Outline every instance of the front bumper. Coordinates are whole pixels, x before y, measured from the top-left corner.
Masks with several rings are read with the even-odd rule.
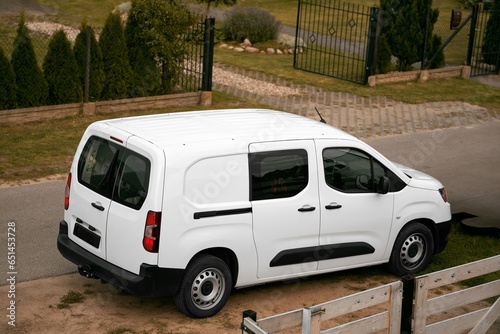
[[[87,277],[96,277],[101,279],[114,285],[118,288],[134,295],[143,296],[172,296],[176,294],[184,273],[184,269],[178,269],[160,268],[156,265],[142,264],[138,275],[135,274],[116,266],[89,252],[72,241],[68,236],[68,226],[65,221],[61,221],[57,241],[57,246],[60,253],[67,259],[77,265],[81,274]]]
[[[436,224],[436,235],[435,254],[442,252],[445,248],[448,242],[448,236],[450,232],[451,228],[451,221],[452,220]]]

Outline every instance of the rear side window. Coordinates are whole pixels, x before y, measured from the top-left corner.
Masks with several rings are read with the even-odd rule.
[[[308,168],[307,151],[300,149],[295,150],[289,150],[265,152],[253,153],[249,154],[249,163],[251,179],[251,200],[262,200],[292,197],[296,195],[306,188],[308,181]]]
[[[141,155],[129,150],[124,147],[99,137],[94,136],[89,139],[84,148],[78,162],[78,181],[86,187],[104,196],[129,207],[139,210],[147,196],[149,182],[150,170],[150,160]]]

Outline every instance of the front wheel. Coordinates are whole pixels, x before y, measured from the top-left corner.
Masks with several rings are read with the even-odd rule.
[[[388,265],[389,270],[395,275],[402,276],[415,274],[425,269],[429,265],[432,260],[434,252],[434,242],[432,232],[424,225],[417,222],[404,226],[396,239]]]
[[[197,318],[203,318],[212,316],[218,313],[225,304],[230,294],[232,287],[232,276],[227,264],[219,258],[209,255],[203,255],[194,259],[187,268],[178,292],[175,298],[176,305],[179,310],[189,316]]]

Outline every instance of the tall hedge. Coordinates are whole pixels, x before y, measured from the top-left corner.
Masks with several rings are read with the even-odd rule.
[[[182,73],[181,68],[188,50],[188,44],[183,42],[183,37],[190,28],[195,22],[195,18],[190,12],[185,3],[179,1],[149,0],[132,0],[132,11],[135,11],[135,21],[137,25],[138,37],[145,46],[146,52],[142,55],[147,58],[152,55],[159,65],[161,69],[161,86],[160,93],[166,94],[172,92]]]
[[[499,56],[500,48],[500,0],[494,0],[492,8],[491,14],[487,22],[485,35],[482,47],[482,53],[484,62],[491,65],[500,66],[500,54]]]
[[[120,15],[111,13],[108,17],[100,37],[99,43],[103,56],[104,73],[105,77],[104,86],[100,97],[105,100],[109,100],[127,98],[129,93],[130,88],[133,75],[128,58],[128,52]]]
[[[412,64],[421,61],[427,62],[432,55],[432,51],[437,49],[431,45],[438,40],[433,33],[434,26],[437,21],[439,14],[439,9],[432,9],[432,0],[381,0],[380,3],[384,16],[384,20],[382,23],[382,33],[386,38],[392,53],[398,60],[397,69],[403,71],[412,70]],[[441,61],[445,54],[439,54],[437,58]],[[425,54],[422,54],[425,46]]]
[[[32,42],[27,28],[25,24],[25,18],[22,14],[20,20],[18,27],[11,58],[11,62],[16,79],[16,83],[18,88],[18,106],[22,108],[27,107],[33,107],[45,105],[48,95],[48,87],[41,70],[37,62]]]
[[[15,109],[17,106],[17,88],[15,80],[15,75],[11,64],[7,58],[2,48],[0,48],[0,110],[9,109]]]
[[[52,105],[70,103],[82,102],[82,90],[78,75],[78,67],[71,48],[71,45],[63,30],[59,30],[54,34],[49,42],[48,51],[44,59],[43,66],[44,73],[48,86],[49,95],[48,96],[48,104]]]
[[[103,59],[101,50],[96,38],[94,30],[90,27],[90,56],[89,79],[89,101],[97,101],[100,99],[104,84],[105,79]],[[73,49],[78,68],[79,79],[81,84],[82,89],[84,92],[87,57],[87,26],[85,22],[81,24],[80,31],[75,40],[75,44]]]
[[[141,16],[143,10],[141,5],[134,1],[130,10],[125,31],[125,35],[128,49],[129,61],[133,71],[133,78],[130,93],[131,97],[151,96],[157,94],[161,89],[161,73],[153,52],[148,44],[148,38],[142,35],[144,22]]]

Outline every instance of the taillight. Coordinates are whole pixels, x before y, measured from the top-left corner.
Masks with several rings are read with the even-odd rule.
[[[70,191],[72,175],[73,174],[69,173],[65,190],[65,194],[64,205],[65,210],[68,210],[70,202]]]
[[[444,187],[440,189],[439,190],[439,191],[445,203],[449,202],[448,201],[448,196],[445,188]]]
[[[157,253],[158,251],[160,232],[161,216],[161,212],[157,212],[149,211],[147,215],[145,228],[144,232],[143,245],[146,251],[153,253]]]

